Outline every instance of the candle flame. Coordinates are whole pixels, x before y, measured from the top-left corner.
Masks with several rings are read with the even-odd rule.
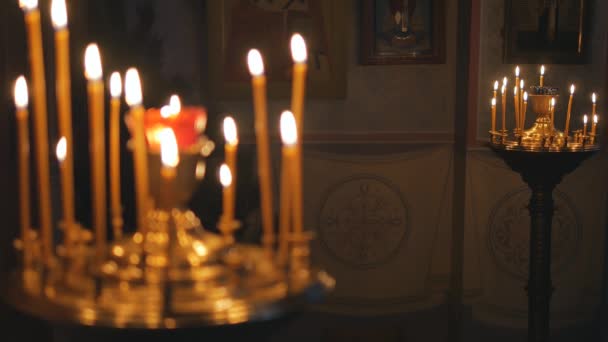
[[[491,103],[492,107],[495,107],[496,105],[496,98],[492,98]]]
[[[179,164],[179,158],[178,147],[175,135],[171,128],[164,128],[158,133],[158,137],[160,142],[160,149],[161,159],[163,166],[167,167],[174,168]]]
[[[305,63],[307,59],[307,47],[305,41],[299,33],[295,33],[297,34],[292,35],[290,43],[292,57],[295,63]]]
[[[508,82],[508,80],[506,76],[503,78],[503,87],[506,87]]]
[[[137,69],[131,67],[127,72],[125,78],[125,98],[128,105],[131,106],[141,105],[142,101],[142,92],[140,78]]]
[[[281,115],[280,120],[280,130],[283,144],[288,145],[296,145],[298,138],[297,134],[297,130],[295,118],[292,112],[288,111],[284,111]]]
[[[523,89],[524,87],[524,82],[523,78],[520,82],[520,88]]]
[[[65,0],[53,0],[51,4],[51,16],[54,28],[58,30],[62,29],[66,27],[68,22],[67,12]]]
[[[19,76],[15,82],[14,93],[14,98],[15,106],[20,109],[24,108],[28,106],[29,100],[27,84],[26,80],[24,76]]]
[[[169,105],[163,106],[160,111],[160,113],[161,117],[166,118],[177,116],[181,111],[181,102],[178,95],[172,95],[169,101]]]
[[[220,168],[219,173],[220,183],[221,183],[223,187],[229,187],[232,183],[232,173],[230,169],[227,164],[222,164]]]
[[[528,100],[528,93],[526,92],[524,92],[523,98],[524,102],[527,102]]]
[[[519,77],[520,73],[520,67],[518,66],[516,66],[515,73],[516,77]]]
[[[598,116],[599,115],[595,115],[594,114],[593,119],[594,124],[597,124],[599,119]]]
[[[206,166],[205,162],[199,161],[196,165],[195,172],[195,176],[197,180],[200,180],[204,178],[206,171]]]
[[[585,125],[586,125],[588,121],[588,117],[586,113],[583,117],[583,121]]]
[[[595,104],[597,99],[596,93],[592,93],[592,103]]]
[[[119,72],[114,72],[111,74],[110,81],[110,89],[111,97],[113,98],[117,98],[121,96],[122,92],[122,81],[121,76]]]
[[[496,91],[497,90],[499,86],[499,82],[497,81],[495,81],[494,84],[494,90]]]
[[[253,49],[249,51],[248,56],[248,65],[250,73],[253,76],[260,76],[264,74],[264,63],[262,57],[258,49]]]
[[[540,69],[540,75],[543,76],[544,76],[545,72],[545,67],[543,64]]]
[[[556,99],[554,98],[552,98],[551,101],[551,107],[554,108],[556,103]]]
[[[38,6],[38,0],[19,0],[19,5],[21,9],[28,10],[32,10],[37,8]]]
[[[238,139],[236,123],[232,117],[229,116],[224,119],[223,124],[224,134],[226,142],[231,145],[234,145],[238,143]]]
[[[516,85],[514,88],[514,95],[517,95],[518,88]]]
[[[178,95],[172,95],[170,98],[169,105],[171,112],[172,115],[176,115],[180,113],[181,111],[181,103],[180,99]]]
[[[575,86],[573,83],[570,88],[570,92],[572,96],[573,95],[575,90]]]
[[[60,163],[61,163],[65,160],[67,153],[67,142],[65,136],[61,137],[56,146],[56,156]]]
[[[501,94],[505,94],[506,89],[506,85],[503,85],[501,89]]]
[[[100,54],[97,44],[89,44],[86,49],[85,54],[85,75],[88,80],[98,80],[102,78],[103,73]]]

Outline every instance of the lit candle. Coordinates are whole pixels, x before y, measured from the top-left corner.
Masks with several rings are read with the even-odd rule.
[[[493,97],[491,101],[491,115],[492,132],[494,132],[496,127],[496,97]]]
[[[56,146],[56,156],[59,162],[61,172],[63,172],[66,166],[67,148],[67,141],[65,137],[61,137]],[[74,230],[73,221],[69,222],[69,223],[64,220],[64,246],[70,249],[73,242],[74,234]],[[66,203],[74,204],[74,198],[68,197],[74,193],[70,194],[64,190],[62,191],[64,206],[65,209]]]
[[[280,262],[284,263],[287,259],[290,229],[293,221],[293,193],[290,191],[293,186],[293,165],[296,157],[297,141],[297,132],[295,124],[295,119],[290,112],[286,111],[282,113],[280,120],[280,131],[283,144],[282,152],[281,173],[280,222],[279,233],[280,235],[278,252]]]
[[[29,266],[31,259],[31,251],[29,247],[29,243],[28,232],[31,228],[30,187],[29,183],[30,177],[30,165],[29,158],[30,154],[29,143],[28,116],[28,104],[29,100],[26,79],[21,75],[15,83],[14,94],[14,99],[16,110],[16,114],[18,134],[18,152],[19,192],[20,214],[20,223],[21,228],[20,232],[22,243],[24,262],[25,266]]]
[[[567,138],[568,137],[570,120],[571,114],[572,105],[573,101],[573,96],[575,89],[575,87],[573,83],[570,88],[570,95],[568,105],[564,134],[566,137]]]
[[[50,183],[47,110],[45,75],[42,41],[41,24],[40,12],[38,8],[38,0],[19,0],[20,7],[24,10],[28,37],[30,67],[31,71],[34,104],[34,132],[36,147],[37,171],[39,208],[40,218],[39,222],[40,226],[42,246],[42,252],[46,262],[51,262],[53,254],[51,198]]]
[[[544,79],[545,67],[543,64],[540,69],[540,87],[543,87],[544,85]]]
[[[551,125],[550,124],[551,130],[554,126],[554,117],[556,101],[555,98],[552,98],[551,101],[550,111],[550,115]]]
[[[521,118],[521,122],[520,127],[523,129],[521,130],[525,129],[526,114],[527,110],[528,97],[528,93],[526,92],[524,92],[523,97],[523,104],[524,102]]]
[[[307,59],[307,46],[302,36],[296,33],[291,38],[290,44],[292,57],[294,64],[293,71],[292,98],[291,109],[296,121],[300,136],[302,135],[303,121],[303,112],[306,83]]]
[[[254,49],[249,51],[248,56],[248,66],[252,79],[253,97],[255,116],[255,129],[257,142],[258,164],[258,174],[260,185],[261,206],[263,235],[262,241],[267,251],[271,251],[274,242],[273,217],[273,209],[270,156],[269,139],[267,125],[266,81],[264,73],[264,66],[261,54],[258,50]]]
[[[237,155],[238,137],[236,123],[232,117],[229,116],[224,119],[223,124],[224,134],[226,142],[224,147],[225,149],[225,162],[228,167],[231,171],[231,175],[233,179],[230,186],[235,189],[235,186],[237,174]],[[232,203],[231,206],[235,208],[235,203]],[[235,200],[234,195],[232,198],[233,202]],[[234,189],[230,190],[234,193],[235,191]]]
[[[592,115],[595,115],[596,113],[597,105],[596,100],[597,102],[597,98],[596,93],[593,93],[592,96]]]
[[[507,99],[506,86],[506,79],[505,77],[504,82],[501,90],[502,98],[502,102],[501,100],[502,108],[502,131],[506,131],[506,108],[507,102],[506,104]]]
[[[514,105],[515,119],[516,129],[520,127],[518,127],[519,119],[519,108],[520,110],[519,105],[518,88],[516,85],[514,88]]]
[[[494,82],[493,93],[493,98],[496,98],[497,96],[497,94],[499,83],[500,82],[496,81]]]
[[[592,132],[592,136],[595,136],[596,134],[596,130],[598,122],[598,115],[596,114],[593,115]]]
[[[120,73],[114,71],[110,78],[111,107],[109,123],[110,129],[109,136],[110,144],[109,148],[110,164],[111,214],[114,239],[119,239],[122,235],[122,230],[123,224],[121,202],[121,187],[120,164],[120,107],[121,103],[120,99],[122,92],[122,82]]]
[[[299,141],[298,131],[295,119],[292,113],[288,111],[284,111],[281,116],[280,120],[281,132],[284,144],[287,148],[287,150],[283,157],[288,159],[291,166],[290,188],[291,194],[291,201],[293,229],[296,236],[300,235],[303,231],[302,198],[301,167],[301,159],[298,158],[297,151],[298,139]],[[290,149],[295,149],[295,152],[290,151]]]
[[[584,138],[587,134],[587,130],[588,116],[585,114],[583,117],[583,124],[584,122],[583,131],[583,136]]]
[[[520,89],[518,93],[519,107],[519,116],[520,122],[522,117],[523,111],[523,101],[524,83],[524,79],[520,80]]]
[[[144,129],[144,111],[140,78],[137,70],[132,68],[127,71],[125,78],[125,98],[127,103],[130,107],[130,114],[132,121],[133,156],[134,160],[134,171],[137,211],[137,225],[139,231],[145,232],[146,224],[146,220],[149,204],[147,152]]]
[[[93,218],[93,228],[95,232],[96,250],[97,255],[100,259],[105,251],[106,241],[107,214],[106,193],[106,186],[105,141],[104,98],[104,85],[102,81],[103,72],[99,50],[96,44],[90,44],[85,51],[85,75],[88,81],[87,88],[88,92],[89,112],[90,142],[91,169]]]
[[[226,164],[222,164],[219,171],[219,175],[220,181],[223,187],[223,211],[222,215],[221,220],[224,225],[230,226],[234,219],[235,208],[234,205],[235,202],[234,197],[234,188],[231,186],[233,181],[232,173],[230,169]],[[229,232],[229,229],[225,230]]]
[[[73,236],[75,219],[74,206],[73,148],[71,93],[70,70],[69,45],[69,31],[67,28],[67,13],[65,0],[53,0],[51,4],[51,14],[53,25],[55,29],[56,95],[59,126],[59,133],[64,139],[66,153],[62,160],[60,169],[62,190],[63,217],[64,233],[66,235],[65,244],[66,248],[70,246],[70,236]]]
[[[166,210],[171,210],[175,204],[175,198],[173,190],[174,184],[174,180],[176,176],[176,168],[179,163],[179,154],[177,142],[174,132],[171,128],[163,128],[159,133],[161,164],[162,162],[161,175],[162,183],[160,201],[160,207]]]

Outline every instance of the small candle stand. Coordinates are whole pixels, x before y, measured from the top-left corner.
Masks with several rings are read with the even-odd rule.
[[[489,147],[514,171],[519,173],[532,192],[528,208],[531,222],[530,239],[529,276],[527,288],[528,296],[528,342],[544,342],[549,340],[550,312],[550,302],[553,290],[550,270],[551,260],[551,237],[554,208],[553,191],[565,175],[573,171],[585,160],[599,150],[596,137],[576,132],[571,136],[556,129],[554,125],[554,109],[550,101],[558,98],[557,89],[549,87],[530,87],[529,99],[532,111],[536,117],[533,126],[526,130],[522,119],[511,135],[506,132],[491,132]]]

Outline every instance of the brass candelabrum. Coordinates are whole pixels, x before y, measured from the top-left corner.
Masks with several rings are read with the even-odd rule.
[[[536,117],[534,124],[529,129],[525,129],[525,111],[521,112],[522,117],[515,121],[519,122],[511,133],[507,130],[502,130],[490,131],[490,140],[493,145],[501,146],[506,149],[526,151],[575,151],[594,150],[598,148],[596,134],[582,130],[568,131],[561,131],[555,128],[554,117],[552,106],[552,99],[558,99],[560,95],[537,95],[532,93],[528,97],[530,105],[530,109]]]
[[[534,124],[530,129],[524,130],[525,117],[521,117],[511,136],[508,131],[490,131],[490,147],[511,169],[519,174],[531,190],[531,196],[528,208],[530,216],[530,246],[528,283],[526,289],[528,296],[528,342],[549,342],[550,314],[550,300],[554,290],[551,278],[551,238],[554,209],[553,191],[565,175],[573,171],[585,160],[600,149],[595,134],[587,134],[586,129],[575,131],[570,137],[567,127],[564,133],[555,128],[552,100],[558,95],[529,95],[532,112],[537,116]]]
[[[319,298],[334,287],[334,280],[324,272],[309,266],[309,243],[311,236],[303,234],[297,237],[284,237],[291,241],[289,262],[281,261],[261,246],[242,244],[235,241],[233,234],[240,222],[219,222],[220,235],[205,230],[196,215],[185,207],[196,185],[204,176],[205,160],[214,148],[214,143],[204,137],[188,151],[180,151],[180,162],[176,169],[172,184],[168,187],[158,172],[150,172],[150,191],[156,207],[147,213],[145,226],[108,243],[106,250],[97,250],[92,243],[92,233],[80,225],[64,230],[74,232],[65,244],[58,246],[53,260],[45,260],[42,255],[40,237],[32,229],[26,241],[15,241],[18,248],[27,243],[29,253],[11,278],[4,292],[6,299],[19,309],[48,320],[103,327],[161,329],[225,325],[274,319],[296,309],[312,298]],[[160,151],[148,151],[149,170],[161,170]]]

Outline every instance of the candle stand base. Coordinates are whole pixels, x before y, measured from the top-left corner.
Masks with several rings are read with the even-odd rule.
[[[528,296],[528,342],[544,342],[549,341],[550,301],[553,290],[551,280],[551,236],[554,207],[553,190],[561,181],[563,176],[575,170],[583,161],[591,156],[600,148],[596,145],[586,145],[580,144],[573,148],[564,147],[560,148],[537,146],[533,144],[513,144],[491,143],[490,148],[514,171],[520,174],[525,183],[529,186],[532,193],[529,205],[529,210],[531,223],[530,240],[529,277],[527,288]]]
[[[204,230],[193,212],[174,209],[169,212],[160,210],[151,211],[148,216],[148,225],[145,234],[138,232],[110,244],[102,262],[98,262],[94,249],[83,242],[70,249],[70,253],[60,253],[56,265],[43,266],[39,257],[29,267],[25,267],[14,273],[3,292],[6,300],[20,310],[48,320],[94,326],[122,328],[163,329],[226,325],[275,319],[296,310],[312,299],[320,298],[334,286],[333,279],[324,272],[308,267],[308,254],[299,256],[298,268],[287,270],[272,259],[261,246],[240,244]],[[300,276],[305,267],[308,277]]]

